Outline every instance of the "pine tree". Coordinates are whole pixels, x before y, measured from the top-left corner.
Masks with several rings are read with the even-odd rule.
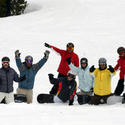
[[[5,17],[7,12],[7,7],[6,2],[7,4],[6,0],[0,0],[0,17]]]
[[[11,0],[11,15],[19,15],[23,13],[24,13],[24,11],[27,6],[27,1],[23,0]]]
[[[24,13],[25,8],[26,10],[27,5],[27,1],[23,0],[0,0],[0,17],[4,17],[14,15],[19,15],[23,13]]]

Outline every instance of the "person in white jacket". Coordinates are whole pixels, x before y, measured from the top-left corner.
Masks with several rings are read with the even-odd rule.
[[[71,69],[72,70],[73,70],[77,73],[79,81],[79,86],[80,92],[77,92],[77,95],[83,95],[91,96],[92,94],[93,85],[94,79],[89,73],[89,69],[88,62],[87,58],[81,58],[80,62],[81,66],[82,67],[77,67],[72,64],[71,62],[71,58],[67,58],[66,60],[69,65],[69,66]],[[85,97],[87,96],[83,96]]]

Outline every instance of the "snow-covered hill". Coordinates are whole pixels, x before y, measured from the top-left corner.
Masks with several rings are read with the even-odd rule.
[[[11,60],[11,66],[18,71],[15,63],[14,56],[14,51],[18,49],[21,51],[21,57],[23,61],[26,55],[32,55],[34,58],[34,63],[38,61],[43,57],[43,53],[47,48],[44,47],[44,43],[47,42],[50,44],[60,48],[65,49],[68,42],[73,42],[75,45],[75,51],[79,56],[80,58],[87,57],[89,61],[89,66],[93,65],[98,66],[98,60],[100,57],[104,57],[107,59],[108,63],[114,66],[118,58],[116,51],[119,46],[125,46],[125,23],[125,0],[27,0],[29,5],[26,11],[23,15],[4,18],[0,18],[0,57],[9,56]],[[50,83],[49,83],[47,74],[51,72],[57,75],[56,71],[58,67],[60,59],[60,56],[55,53],[54,51],[50,50],[51,52],[48,61],[41,70],[37,73],[34,89],[34,103],[29,105],[25,104],[18,104],[2,105],[1,103],[0,110],[0,121],[5,125],[20,125],[24,124],[37,125],[50,125],[48,124],[56,125],[60,124],[61,125],[65,124],[80,125],[101,125],[105,124],[114,125],[123,125],[125,121],[124,119],[125,107],[124,105],[119,104],[112,106],[103,105],[99,106],[81,105],[83,106],[78,105],[77,102],[71,107],[67,106],[67,104],[45,104],[41,105],[37,104],[36,99],[37,95],[44,92],[48,93],[51,87]],[[112,80],[112,90],[113,92],[119,78],[118,73]],[[14,88],[15,88],[14,92],[16,92],[17,85],[16,82]]]

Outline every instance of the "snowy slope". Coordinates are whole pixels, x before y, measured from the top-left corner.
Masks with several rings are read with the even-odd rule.
[[[0,18],[0,57],[9,56],[11,60],[11,66],[18,70],[15,63],[14,56],[14,51],[18,49],[21,51],[21,57],[23,61],[26,55],[32,55],[34,58],[34,63],[38,61],[43,57],[43,53],[47,48],[44,47],[44,43],[47,42],[57,47],[64,49],[68,42],[73,42],[75,45],[75,51],[81,59],[84,56],[88,58],[90,67],[92,65],[98,66],[98,60],[100,57],[104,57],[107,59],[108,63],[114,66],[118,58],[116,51],[119,46],[125,46],[125,24],[124,26],[125,18],[125,0],[28,0],[29,5],[26,11],[23,15],[4,18]],[[83,106],[78,105],[76,101],[73,107],[70,107],[65,104],[45,104],[41,105],[37,104],[36,99],[37,95],[44,92],[48,93],[51,87],[50,83],[49,83],[47,74],[51,72],[57,75],[56,71],[58,67],[60,59],[60,56],[55,53],[54,51],[50,50],[51,52],[50,57],[47,62],[41,70],[37,73],[34,89],[34,100],[33,104],[29,105],[25,104],[18,104],[2,105],[1,103],[0,110],[0,117],[1,123],[4,123],[4,125],[18,125],[26,124],[35,125],[33,124],[39,125],[43,124],[44,125],[54,124],[53,125],[63,124],[70,125],[68,124],[79,125],[101,125],[105,124],[114,125],[123,125],[125,121],[124,119],[125,107],[124,105],[118,104],[111,106],[104,105],[98,106],[83,105]],[[112,80],[112,92],[117,84],[118,77],[118,73]],[[17,85],[15,82],[14,91],[16,92]]]

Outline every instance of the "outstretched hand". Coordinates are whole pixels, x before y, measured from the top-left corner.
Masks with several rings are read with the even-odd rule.
[[[51,73],[49,74],[48,75],[50,80],[53,79],[54,75]]]
[[[44,53],[44,57],[47,59],[48,59],[50,52],[51,51],[46,50]]]
[[[112,74],[115,70],[114,69],[110,64],[108,69]]]
[[[18,58],[19,58],[21,54],[18,49],[17,51],[16,49],[15,53],[15,57]]]
[[[94,72],[95,68],[94,66],[95,65],[91,66],[90,70],[89,70],[91,73]]]
[[[45,45],[45,47],[51,48],[51,46],[47,43],[43,44]]]

